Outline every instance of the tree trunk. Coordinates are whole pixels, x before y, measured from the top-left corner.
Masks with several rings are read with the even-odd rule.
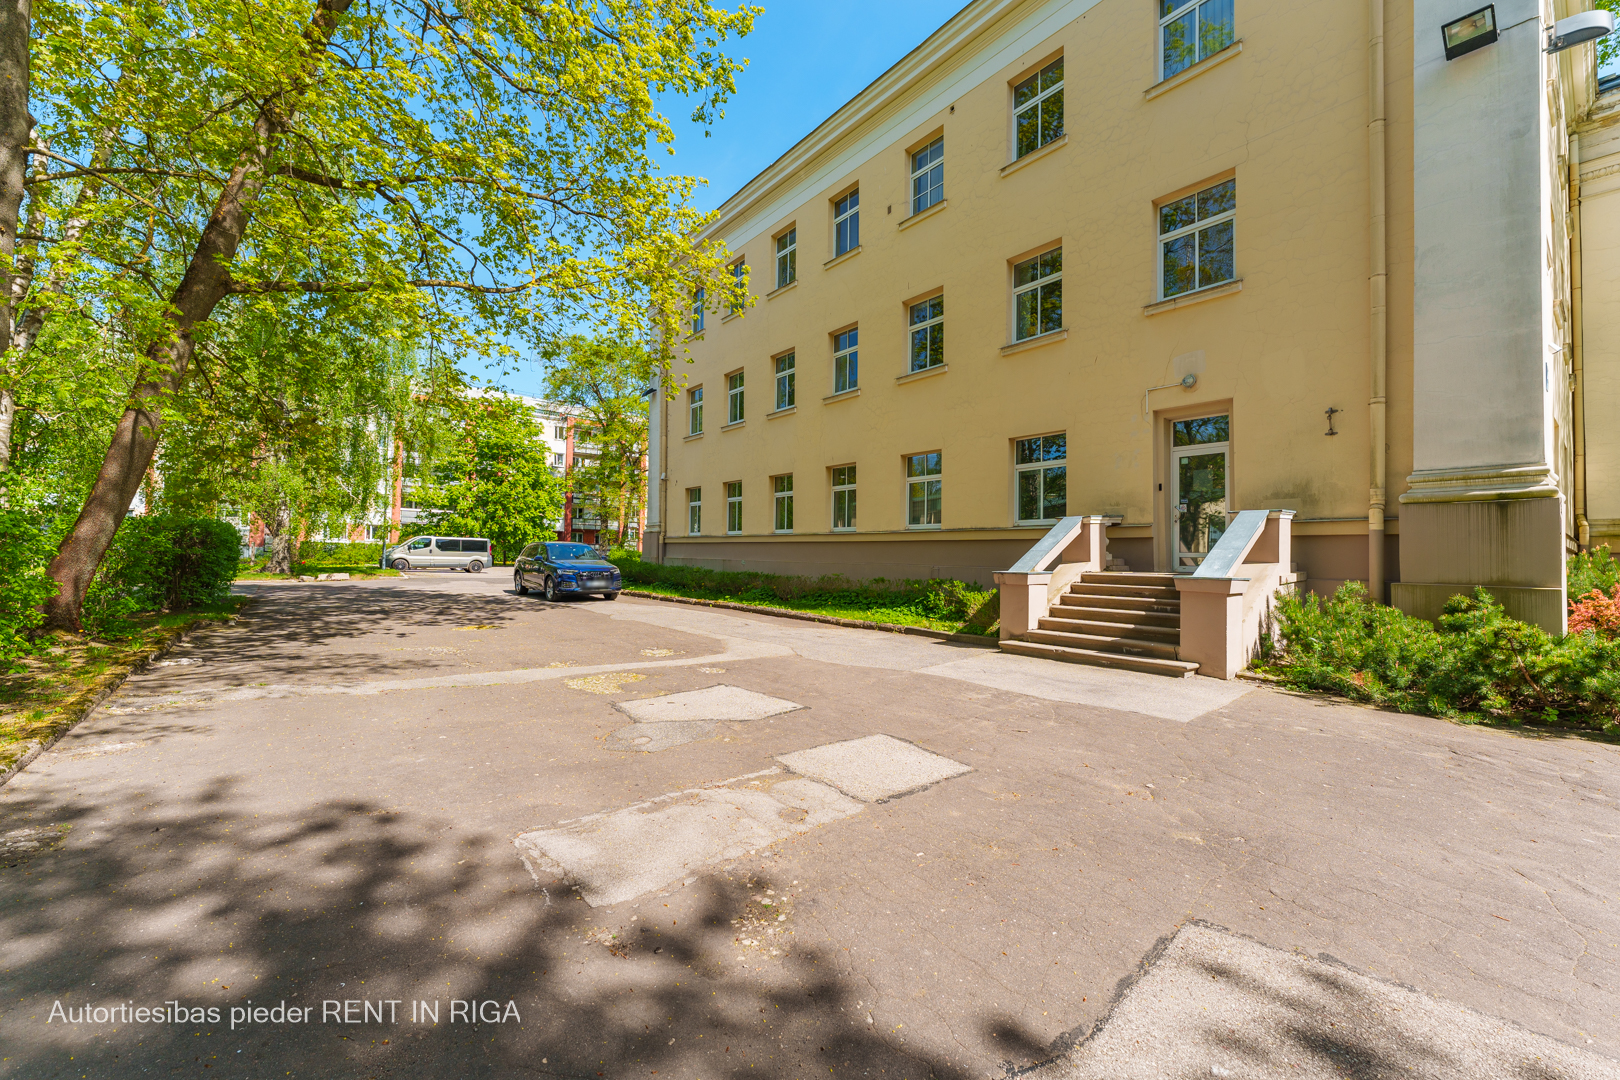
[[[274,518],[274,531],[271,535],[270,550],[270,558],[265,568],[266,573],[288,575],[292,574],[292,546],[290,532],[291,525],[289,512],[281,509]],[[267,533],[270,529],[271,523],[266,523]]]
[[[182,279],[170,297],[167,333],[146,347],[145,378],[134,387],[81,513],[47,571],[59,589],[44,605],[45,629],[79,630],[84,596],[152,461],[157,446],[164,404],[179,392],[194,352],[192,329],[207,318],[231,290],[230,265],[242,241],[265,179],[265,163],[279,146],[309,88],[313,64],[326,49],[339,18],[354,0],[318,0],[301,66],[286,93],[263,105],[246,145],[225,182]],[[4,166],[6,104],[0,101],[0,169]],[[0,204],[6,197],[6,178],[0,174]],[[0,0],[0,13],[9,5],[27,0]],[[0,78],[7,54],[0,43]],[[0,15],[0,33],[6,20]]]
[[[16,407],[12,391],[7,388],[0,388],[0,474],[6,471],[10,468],[12,434]]]
[[[400,538],[402,519],[404,448],[402,436],[396,433],[394,442],[393,485],[391,504],[391,525],[388,544],[397,544]]]
[[[31,0],[0,0],[0,326],[6,335],[0,341],[0,352],[10,347],[15,314],[13,281],[18,232],[32,124],[29,116]],[[12,421],[16,409],[11,386],[0,391],[0,472],[9,469]]]

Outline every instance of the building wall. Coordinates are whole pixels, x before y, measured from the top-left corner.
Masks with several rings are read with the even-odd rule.
[[[1586,506],[1591,544],[1620,548],[1620,453],[1620,93],[1610,93],[1600,104],[1591,121],[1580,130],[1581,224],[1582,250],[1582,360],[1584,379]]]

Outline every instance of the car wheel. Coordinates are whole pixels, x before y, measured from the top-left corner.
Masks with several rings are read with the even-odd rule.
[[[602,598],[605,600],[612,601],[618,599],[619,593],[615,591],[602,594]]]
[[[467,572],[476,574],[482,572],[483,568],[483,563],[478,560],[472,560],[467,567]]]
[[[392,564],[394,569],[398,571],[405,571],[410,569],[409,563],[406,559],[400,558],[402,559],[396,559]]]
[[[514,588],[517,593],[521,595],[528,595],[529,590],[525,582],[521,570],[514,572]]]
[[[545,598],[549,601],[557,601],[559,597],[554,578],[549,575],[545,578],[544,587],[544,592]]]

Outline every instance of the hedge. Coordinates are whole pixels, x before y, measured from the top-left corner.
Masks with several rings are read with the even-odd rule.
[[[106,633],[133,614],[184,610],[216,604],[227,598],[238,566],[241,536],[232,524],[217,519],[175,516],[133,516],[123,521],[85,599],[84,616],[86,624]]]
[[[384,545],[381,541],[339,542],[305,540],[300,543],[296,555],[298,563],[313,562],[340,565],[363,565],[380,563]]]

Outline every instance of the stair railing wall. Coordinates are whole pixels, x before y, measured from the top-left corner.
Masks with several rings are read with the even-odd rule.
[[[1291,510],[1240,511],[1194,574],[1175,579],[1181,603],[1181,630],[1180,659],[1199,663],[1199,674],[1221,679],[1233,679],[1258,653],[1261,633],[1266,632],[1277,594],[1284,589],[1293,590],[1302,576],[1291,569]]]
[[[994,580],[998,588],[1001,640],[1013,638],[1034,630],[1063,591],[1084,572],[1105,570],[1108,561],[1106,529],[1121,519],[1098,515],[1066,517],[1058,522],[1010,570],[994,573]]]

